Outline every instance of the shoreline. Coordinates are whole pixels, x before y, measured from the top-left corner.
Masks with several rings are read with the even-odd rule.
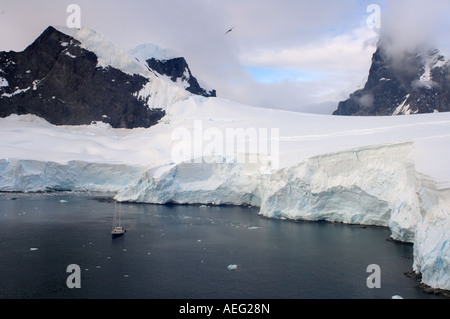
[[[404,273],[406,277],[414,279],[417,283],[415,286],[420,289],[424,292],[428,294],[432,294],[442,296],[446,298],[450,299],[450,290],[447,290],[439,288],[434,288],[422,282],[422,275],[421,273],[417,273],[412,269]]]

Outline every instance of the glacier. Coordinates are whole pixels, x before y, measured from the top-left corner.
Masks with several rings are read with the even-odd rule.
[[[256,164],[225,161],[219,157],[199,163],[191,162],[171,163],[148,168],[137,181],[120,190],[116,196],[117,201],[165,204],[246,205],[260,207],[260,214],[267,217],[284,219],[339,222],[351,224],[374,225],[390,227],[393,239],[406,242],[414,242],[416,228],[419,222],[423,198],[419,192],[424,186],[437,197],[440,192],[430,188],[428,183],[422,184],[424,179],[416,171],[410,157],[413,147],[413,142],[404,143],[370,146],[311,157],[297,164],[267,173],[267,163],[260,161]]]
[[[432,287],[449,290],[450,286],[450,199],[450,191],[439,189],[431,178],[416,171],[411,156],[414,146],[413,141],[395,144],[385,144],[365,147],[308,158],[298,164],[265,174],[266,169],[261,169],[261,164],[229,163],[217,158],[199,163],[186,162],[177,164],[171,163],[148,168],[137,181],[120,190],[114,199],[118,201],[166,204],[170,203],[183,204],[218,205],[247,205],[260,207],[259,214],[271,218],[299,220],[338,222],[352,224],[385,226],[390,228],[393,240],[414,243],[414,270],[422,275],[422,282]]]
[[[9,159],[0,159],[0,192],[37,192],[60,191],[85,191],[116,192],[130,184],[144,172],[145,167],[116,164],[104,164],[92,163],[81,161],[70,161],[64,164],[48,161],[25,160]]]
[[[267,109],[260,109],[217,98],[190,97],[167,107],[167,115],[156,126],[146,129],[114,129],[100,122],[82,126],[55,126],[33,115],[11,116],[0,119],[0,191],[15,191],[26,192],[66,190],[115,192],[117,201],[164,204],[171,203],[209,205],[246,205],[259,207],[261,216],[290,220],[324,221],[389,227],[393,239],[414,244],[413,270],[422,275],[422,282],[434,288],[450,290],[450,213],[450,171],[448,166],[450,138],[450,114],[445,113],[396,117],[358,118],[305,114]],[[279,165],[274,167],[264,154],[257,154],[257,162],[241,162],[238,153],[204,154],[202,160],[174,160],[171,153],[176,144],[172,135],[174,130],[182,128],[197,135],[195,122],[200,120],[205,133],[212,128],[224,131],[230,128],[279,128],[280,134],[275,137],[279,144]]]

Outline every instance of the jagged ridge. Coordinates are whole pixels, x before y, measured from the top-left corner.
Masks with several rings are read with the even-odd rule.
[[[191,74],[186,62],[178,67],[183,68],[178,71],[176,64],[171,70],[174,81],[159,78],[148,65],[146,70],[130,56],[90,29],[75,30],[60,28],[48,27],[35,41],[22,52],[0,52],[0,118],[15,114],[33,114],[39,116],[56,125],[80,125],[100,121],[110,124],[113,128],[123,128],[150,127],[158,123],[165,115],[166,107],[193,94],[202,94],[206,96],[215,96],[215,91],[209,92],[201,88],[194,77],[182,78],[190,83],[188,88],[177,85],[176,72]],[[107,46],[106,53],[91,50],[82,40]],[[151,66],[160,69],[164,61],[157,61]],[[122,59],[123,64],[115,63]]]
[[[423,113],[444,112],[450,111],[450,64],[438,50],[419,50],[413,53],[404,53],[401,57],[393,57],[385,49],[388,45],[380,41],[377,49],[373,56],[368,78],[364,87],[350,95],[349,99],[339,103],[338,108],[333,115],[402,115]]]

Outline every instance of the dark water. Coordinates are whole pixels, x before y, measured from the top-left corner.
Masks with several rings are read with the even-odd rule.
[[[110,233],[115,206],[119,211],[119,205],[104,200],[106,195],[90,194],[20,194],[2,193],[0,199],[0,298],[215,298],[289,299],[330,298],[391,298],[394,294],[407,298],[438,298],[414,287],[416,282],[403,274],[412,268],[412,246],[395,244],[386,240],[390,234],[388,229],[373,227],[366,228],[327,223],[298,223],[266,219],[257,215],[258,210],[254,208],[229,207],[165,206],[137,204],[122,204],[122,224],[128,229],[124,237],[112,239]],[[369,264],[378,264],[381,269],[381,288],[368,289],[366,280],[369,275],[365,270]],[[81,270],[81,288],[68,289],[65,280],[72,274],[65,271],[69,264],[78,264]],[[236,269],[228,269],[228,265],[236,265]]]

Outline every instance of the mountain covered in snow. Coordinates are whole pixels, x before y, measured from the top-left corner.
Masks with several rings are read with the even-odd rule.
[[[339,103],[338,108],[333,115],[360,115],[364,116],[383,115],[400,115],[442,112],[450,112],[450,61],[436,49],[426,50],[416,50],[412,52],[403,52],[399,57],[392,54],[388,50],[389,45],[380,40],[376,51],[373,56],[368,78],[364,87],[351,94],[348,99]]]
[[[153,52],[148,51],[148,46],[139,46],[130,53],[117,47],[101,35],[88,28],[76,29],[48,27],[35,41],[22,52],[0,52],[0,116],[4,117],[13,114],[35,114],[57,125],[74,125],[89,124],[95,121],[101,121],[117,128],[149,127],[156,124],[165,114],[164,107],[185,98],[191,94],[214,96],[216,91],[203,89],[192,74],[184,58],[178,57],[162,59],[160,54],[153,57],[150,53],[158,53],[157,47],[153,46]],[[146,61],[139,61],[137,57],[145,56]]]
[[[207,97],[216,97],[216,90],[202,87],[192,73],[185,58],[176,53],[172,50],[153,44],[144,44],[138,46],[134,49],[129,51],[130,55],[136,58],[136,60],[144,65],[148,70],[156,73],[158,77],[165,77],[177,85],[196,95],[201,95]]]

